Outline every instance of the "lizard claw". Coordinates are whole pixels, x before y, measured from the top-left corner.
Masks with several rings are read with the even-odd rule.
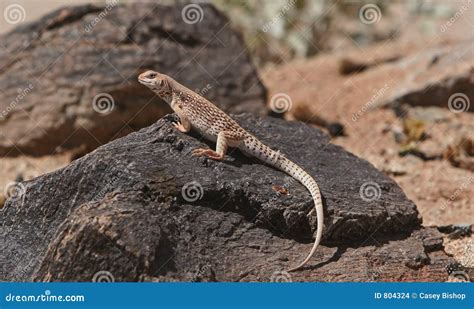
[[[192,156],[206,156],[211,159],[220,161],[223,159],[224,155],[221,155],[210,149],[199,148],[192,150]]]
[[[209,150],[211,149],[197,148],[192,151],[192,156],[201,156],[205,155],[205,153]]]
[[[174,127],[177,129],[181,132],[186,133],[187,131],[182,124],[183,123],[177,122],[173,122]]]

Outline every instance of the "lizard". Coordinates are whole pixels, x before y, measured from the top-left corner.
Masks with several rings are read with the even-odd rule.
[[[298,165],[288,159],[282,153],[273,150],[244,129],[233,119],[215,105],[203,97],[179,83],[169,76],[152,70],[148,70],[138,76],[138,81],[149,88],[168,104],[180,119],[172,123],[180,132],[187,133],[192,129],[196,130],[205,138],[216,143],[216,150],[197,148],[192,151],[192,156],[205,156],[213,160],[222,161],[229,147],[237,148],[247,156],[254,157],[288,174],[303,184],[311,193],[314,203],[317,219],[317,228],[315,241],[310,252],[304,260],[295,267],[288,269],[288,272],[295,271],[303,267],[313,256],[322,238],[323,226],[323,205],[319,187],[315,180]]]

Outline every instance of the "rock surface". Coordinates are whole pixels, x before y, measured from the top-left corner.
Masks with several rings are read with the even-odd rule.
[[[474,104],[470,104],[474,99],[474,42],[471,40],[465,42],[443,47],[439,47],[426,50],[422,50],[414,55],[411,55],[399,61],[394,64],[398,70],[405,70],[409,72],[405,79],[398,83],[391,85],[392,87],[387,96],[382,98],[376,105],[409,104],[415,106],[435,106],[444,107],[456,112],[470,111],[474,111]]]
[[[62,149],[83,146],[90,150],[113,139],[149,125],[170,111],[149,89],[137,83],[137,75],[146,69],[152,68],[168,74],[190,88],[199,92],[228,112],[251,112],[255,114],[264,114],[266,92],[251,62],[242,38],[231,29],[228,19],[210,4],[200,4],[203,19],[193,24],[186,23],[182,17],[184,3],[168,6],[149,2],[127,5],[114,5],[112,1],[109,6],[86,5],[59,9],[33,23],[22,26],[7,34],[0,37],[0,156],[13,156],[21,154],[38,155],[49,154]]]
[[[95,275],[105,273],[118,281],[164,281],[169,280],[206,281],[280,281],[291,280],[298,281],[445,280],[447,275],[443,269],[450,260],[442,250],[442,239],[437,229],[423,229],[415,206],[393,181],[366,162],[330,143],[326,135],[301,123],[292,123],[270,118],[257,118],[245,113],[235,117],[237,121],[274,149],[278,149],[309,171],[319,181],[326,209],[324,244],[304,270],[290,275],[282,271],[305,257],[312,245],[311,236],[316,226],[314,213],[307,215],[313,206],[310,196],[304,187],[283,173],[232,150],[223,163],[190,156],[191,149],[204,146],[199,136],[178,133],[171,124],[171,115],[146,128],[103,146],[60,170],[21,184],[2,212],[1,229],[5,262],[1,263],[0,280],[91,281]],[[283,195],[276,192],[274,186],[284,186],[290,194]],[[376,194],[361,190],[369,182]]]

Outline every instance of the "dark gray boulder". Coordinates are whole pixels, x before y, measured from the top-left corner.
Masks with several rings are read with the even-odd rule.
[[[184,135],[173,128],[170,115],[151,126],[104,145],[60,170],[20,184],[18,193],[8,200],[1,214],[2,249],[5,259],[0,280],[89,281],[102,275],[121,281],[152,281],[177,280],[200,281],[297,281],[446,280],[447,274],[444,268],[449,259],[442,250],[442,239],[437,229],[423,229],[415,206],[404,194],[395,182],[369,164],[329,142],[329,138],[320,131],[301,123],[292,123],[270,118],[256,118],[246,113],[235,117],[238,122],[274,149],[278,149],[303,167],[317,179],[322,191],[326,215],[323,245],[303,271],[287,274],[283,270],[302,260],[311,248],[316,219],[314,214],[308,214],[313,207],[311,197],[304,187],[283,173],[232,150],[223,163],[190,156],[193,148],[206,146],[199,135]]]
[[[122,5],[115,5],[113,0],[109,6],[85,5],[59,9],[30,24],[23,25],[0,37],[0,156],[12,156],[21,154],[42,155],[81,146],[88,151],[111,140],[149,125],[171,110],[148,89],[137,82],[137,75],[147,69],[155,69],[167,74],[216,103],[224,111],[237,113],[245,111],[257,114],[265,113],[266,91],[259,78],[240,35],[231,29],[228,19],[210,4],[199,4],[202,18],[195,23],[186,23],[182,15],[185,4],[166,5],[150,2]]]

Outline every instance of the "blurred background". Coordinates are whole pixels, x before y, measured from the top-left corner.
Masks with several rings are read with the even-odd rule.
[[[181,3],[183,9],[178,11],[165,9],[176,4],[171,1],[117,1],[1,0],[0,36],[0,172],[0,208],[8,196],[13,184],[60,168],[104,143],[149,125],[170,110],[152,94],[136,83],[136,74],[148,68],[161,69],[231,113],[248,112],[306,122],[325,131],[332,136],[332,142],[365,159],[397,181],[409,198],[417,204],[425,225],[470,224],[474,221],[474,1],[435,1],[423,0],[403,1],[285,0],[259,1],[219,0],[207,2]],[[471,239],[447,240],[446,251],[461,256]],[[63,7],[79,5],[76,9]]]

